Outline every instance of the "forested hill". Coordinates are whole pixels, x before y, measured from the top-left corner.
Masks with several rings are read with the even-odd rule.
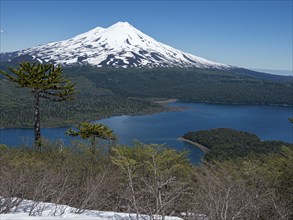
[[[268,80],[261,79],[250,76],[245,76],[241,73],[209,69],[158,68],[130,68],[126,69],[104,68],[96,68],[88,66],[65,68],[63,72],[74,82],[77,82],[77,86],[78,94],[76,100],[68,102],[41,104],[42,126],[56,126],[73,125],[81,121],[97,119],[114,115],[129,114],[147,114],[167,110],[152,101],[155,98],[175,98],[181,101],[218,103],[278,105],[293,105],[293,83]],[[2,78],[0,82],[1,95],[0,102],[1,118],[0,127],[31,127],[33,114],[32,110],[33,102],[32,96],[24,88],[16,88],[13,84]],[[1,69],[7,70],[4,64]]]
[[[63,102],[52,102],[42,99],[40,107],[41,113],[41,124],[45,127],[50,127],[69,126],[78,124],[83,121],[88,121],[97,120],[101,118],[125,114],[129,115],[148,114],[166,110],[167,109],[163,106],[148,100],[134,97],[127,97],[116,94],[109,89],[105,89],[100,87],[96,87],[95,83],[83,76],[75,76],[71,77],[72,82],[77,82],[76,89],[78,92],[75,100]],[[6,80],[0,80],[0,109],[1,113],[0,128],[9,127],[13,128],[20,127],[33,127],[33,96],[28,89],[15,87],[15,85]]]
[[[248,156],[252,154],[257,155],[262,154],[277,153],[281,152],[281,149],[284,145],[293,149],[293,144],[286,143],[281,141],[263,141],[257,136],[248,132],[238,131],[232,129],[226,128],[216,128],[218,129],[204,130],[193,132],[189,132],[184,134],[183,138],[203,145],[209,149],[209,152],[205,155],[205,159],[209,161],[212,160],[217,160],[221,161],[240,157],[244,157]]]
[[[111,68],[95,68],[87,66],[65,69],[65,73],[73,75],[82,75],[94,83],[99,88],[109,89],[116,94],[128,97],[134,97],[147,98],[151,97],[170,98],[176,98],[182,101],[221,103],[247,104],[282,105],[293,105],[293,81],[288,81],[284,82],[268,80],[245,75],[241,69],[232,71],[209,69],[194,69],[172,68],[140,68],[117,69]]]

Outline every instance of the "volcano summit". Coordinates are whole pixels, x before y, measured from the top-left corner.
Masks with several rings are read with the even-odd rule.
[[[70,39],[46,44],[14,52],[1,54],[1,61],[8,61],[20,56],[28,56],[41,62],[50,62],[60,64],[64,66],[81,65],[87,64],[99,67],[121,67],[125,68],[130,67],[191,67],[204,68],[225,69],[231,67],[227,65],[213,62],[181,51],[159,42],[145,34],[126,22],[119,22],[107,28],[97,27],[89,31],[74,37]]]

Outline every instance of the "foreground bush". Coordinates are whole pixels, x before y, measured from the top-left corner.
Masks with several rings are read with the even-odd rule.
[[[216,219],[291,219],[292,215],[293,171],[293,151],[289,148],[283,148],[282,154],[260,155],[218,162],[204,163],[199,166],[193,166],[189,161],[186,152],[179,152],[162,146],[137,143],[132,146],[118,146],[112,147],[111,156],[102,146],[93,154],[91,146],[85,142],[77,142],[65,148],[58,142],[43,141],[43,153],[37,152],[27,149],[12,149],[1,145],[0,152],[0,213],[6,213],[16,209],[23,199],[29,199],[36,202],[28,207],[32,216],[41,211],[36,208],[41,201],[68,205],[77,208],[75,212],[80,213],[86,209],[105,210],[131,212],[152,216],[159,214],[163,216],[188,214],[190,219],[199,219],[207,216],[209,220]]]

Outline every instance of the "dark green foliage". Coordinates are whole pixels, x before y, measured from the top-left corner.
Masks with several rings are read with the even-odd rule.
[[[261,154],[276,153],[281,151],[281,147],[285,145],[288,146],[293,147],[293,145],[280,141],[261,141],[256,135],[245,132],[237,131],[232,129],[224,128],[216,128],[218,129],[204,130],[194,132],[190,132],[186,133],[183,137],[187,139],[201,144],[205,146],[211,150],[206,154],[204,158],[209,161],[212,160],[224,160],[234,158],[243,157],[247,156],[251,154]]]
[[[52,126],[66,126],[77,124],[81,121],[97,120],[104,117],[109,117],[113,115],[130,114],[128,115],[139,114],[149,114],[159,111],[166,110],[162,106],[144,99],[138,98],[125,97],[115,94],[110,90],[96,87],[93,82],[82,76],[70,77],[72,82],[77,82],[76,88],[79,92],[76,96],[75,100],[68,102],[50,102],[46,100],[41,100],[40,110],[41,112],[41,119],[43,126],[49,127]],[[33,127],[33,110],[30,105],[33,105],[33,98],[23,91],[13,87],[11,83],[0,79],[0,85],[1,93],[0,104],[1,116],[0,127]]]
[[[70,80],[77,83],[76,88],[79,92],[76,97],[72,102],[62,103],[51,103],[48,105],[45,99],[41,107],[41,114],[47,116],[42,118],[43,126],[63,126],[77,124],[81,121],[93,120],[114,115],[129,114],[149,114],[167,109],[151,101],[153,97],[160,98],[176,98],[180,101],[227,103],[262,104],[292,105],[293,88],[291,82],[282,82],[266,81],[246,76],[231,72],[216,70],[194,69],[168,68],[141,69],[133,68],[126,69],[98,68],[84,66],[80,67],[65,68],[64,72],[70,76]],[[3,116],[0,123],[0,127],[32,127],[31,118],[32,110],[30,107],[32,99],[23,92],[20,92],[14,88],[7,82],[0,80],[1,95],[0,104],[0,109]]]
[[[256,104],[273,104],[282,105],[286,104],[293,105],[292,94],[293,96],[293,86],[292,82],[282,82],[268,81],[242,75],[234,72],[206,69],[193,69],[171,68],[137,69],[133,68],[125,69],[109,69],[84,67],[73,73],[76,74],[82,74],[93,82],[99,87],[110,89],[115,93],[125,96],[146,98],[151,97],[176,98],[182,101],[205,102],[221,103]],[[70,69],[67,69],[68,73],[74,72]]]

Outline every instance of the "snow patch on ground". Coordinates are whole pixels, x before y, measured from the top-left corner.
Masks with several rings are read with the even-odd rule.
[[[52,203],[48,203],[40,202],[39,203],[29,200],[23,200],[18,206],[14,208],[8,213],[4,214],[0,214],[0,219],[3,220],[54,220],[58,219],[67,220],[75,219],[86,220],[132,220],[136,219],[136,214],[132,213],[122,213],[106,211],[86,210],[82,210],[78,215],[79,210],[75,208],[65,205],[61,205]],[[166,220],[182,220],[181,218],[177,217],[165,217]],[[141,214],[140,219],[143,220],[150,220],[150,217]],[[161,216],[156,216],[155,219],[158,220],[162,219]],[[0,206],[4,202],[3,198],[0,199]]]

